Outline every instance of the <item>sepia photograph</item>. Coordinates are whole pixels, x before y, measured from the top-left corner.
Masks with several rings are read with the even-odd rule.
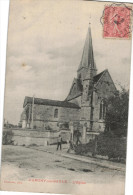
[[[132,32],[132,26],[133,4],[129,3],[117,3],[111,2],[54,0],[49,1],[45,0],[10,0],[8,32],[5,86],[4,111],[2,141],[1,174],[1,190],[6,191],[53,193],[82,195],[125,195],[125,189],[126,157],[127,145],[128,121],[130,77]]]

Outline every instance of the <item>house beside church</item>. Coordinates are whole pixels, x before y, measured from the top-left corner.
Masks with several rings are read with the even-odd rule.
[[[25,97],[23,107],[23,111],[21,117],[22,128],[32,128],[43,129],[52,130],[50,129],[56,130],[60,128],[69,128],[71,124],[79,124],[80,128],[86,127],[87,132],[96,132],[98,133],[104,130],[105,124],[104,126],[104,121],[106,113],[106,107],[107,109],[106,100],[107,98],[113,95],[116,90],[114,83],[107,69],[97,74],[97,68],[94,57],[92,38],[91,29],[90,24],[88,30],[86,39],[80,64],[77,70],[77,78],[74,78],[68,95],[65,100],[61,101],[55,100],[43,99],[31,97]]]

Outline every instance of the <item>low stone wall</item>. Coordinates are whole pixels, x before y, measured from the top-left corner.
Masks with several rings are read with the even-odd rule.
[[[70,131],[66,130],[61,130],[61,134],[62,140],[67,142],[67,144],[70,140]]]
[[[31,130],[15,129],[4,129],[4,131],[12,131],[13,133],[13,135],[12,140],[14,141],[14,145],[25,146],[33,145],[44,146],[52,144],[57,143],[57,139],[59,135],[60,134],[61,134],[63,141],[68,141],[70,137],[70,132],[68,131],[57,131],[53,132],[47,131]]]
[[[14,145],[25,146],[34,145],[41,146],[45,146],[51,143],[49,143],[50,141],[52,143],[53,142],[55,141],[56,143],[56,140],[53,140],[53,139],[49,141],[48,139],[41,138],[27,137],[15,136],[13,137],[14,143]]]
[[[47,131],[31,130],[15,129],[4,129],[4,131],[12,131],[13,133],[13,135],[12,140],[14,141],[14,145],[25,146],[23,145],[27,146],[32,145],[44,146],[52,144],[57,143],[57,139],[60,133],[63,139],[63,141],[67,141],[69,138],[69,131],[67,132],[56,131],[54,132]]]

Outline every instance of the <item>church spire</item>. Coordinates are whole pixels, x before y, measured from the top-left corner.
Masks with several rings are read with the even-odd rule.
[[[82,57],[78,70],[79,72],[82,68],[86,68],[88,69],[91,65],[91,69],[92,68],[96,70],[96,67],[94,59],[93,48],[92,40],[91,29],[91,25],[89,21],[89,25],[88,32],[86,38],[84,47]]]

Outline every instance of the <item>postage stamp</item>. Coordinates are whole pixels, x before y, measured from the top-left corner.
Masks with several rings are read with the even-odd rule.
[[[103,37],[106,38],[123,38],[127,39],[130,38],[130,27],[131,19],[130,21],[131,13],[131,9],[127,7],[121,6],[105,6],[103,21]]]

